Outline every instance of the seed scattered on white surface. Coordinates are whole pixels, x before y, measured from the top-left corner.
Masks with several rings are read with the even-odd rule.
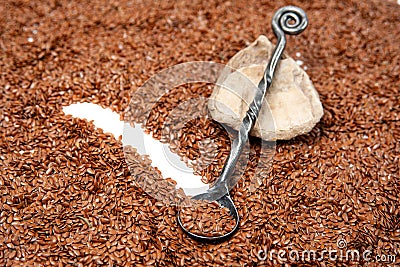
[[[157,167],[164,177],[170,177],[177,182],[177,187],[181,187],[185,192],[186,194],[193,195],[205,192],[209,187],[201,181],[201,176],[193,174],[193,169],[189,168],[182,162],[180,167],[171,163],[180,161],[179,156],[169,151],[168,145],[162,143],[144,132],[140,125],[136,125],[132,127],[126,124],[127,129],[132,138],[123,137],[122,139],[123,145],[131,145],[137,148],[139,153],[148,155],[152,162],[152,166]],[[105,132],[112,133],[116,139],[123,135],[124,127],[124,122],[120,120],[120,115],[107,108],[103,108],[97,104],[89,103],[76,103],[69,106],[63,107],[63,112],[68,115],[75,117],[92,121],[97,128],[101,128]],[[140,148],[140,141],[144,142],[144,148]]]
[[[118,114],[114,112],[110,109],[103,108],[97,104],[89,103],[76,103],[70,105],[63,108],[63,112],[68,115],[71,115],[78,118],[85,119],[89,121],[93,121],[94,125],[98,128],[102,128],[104,132],[112,133],[117,139],[122,135],[123,127],[123,123],[120,119]]]

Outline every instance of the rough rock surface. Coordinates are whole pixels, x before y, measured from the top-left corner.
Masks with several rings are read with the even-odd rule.
[[[265,99],[255,126],[250,134],[265,140],[287,140],[310,131],[321,118],[323,114],[323,109],[317,92],[308,76],[293,59],[284,53],[276,69],[274,79]],[[210,98],[208,105],[211,116],[219,122],[238,130],[251,102],[254,97],[257,86],[262,77],[263,73],[275,46],[262,34],[256,41],[246,48],[240,51],[226,64],[233,69],[222,74]]]

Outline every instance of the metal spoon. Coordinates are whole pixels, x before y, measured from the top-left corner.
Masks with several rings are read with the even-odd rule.
[[[180,217],[180,211],[178,211],[177,217],[178,223],[185,233],[195,240],[214,243],[223,241],[232,236],[238,228],[240,219],[236,208],[229,194],[229,189],[235,181],[231,177],[240,155],[249,137],[249,134],[254,125],[257,118],[268,89],[272,84],[274,72],[284,50],[286,45],[286,39],[285,34],[293,35],[301,33],[308,26],[308,19],[306,14],[301,8],[293,6],[287,6],[279,9],[275,14],[272,20],[272,27],[278,41],[270,60],[265,70],[263,77],[258,85],[258,89],[252,102],[241,124],[237,138],[233,141],[231,151],[220,176],[214,184],[206,193],[194,196],[193,199],[198,200],[205,200],[212,201],[216,199],[220,206],[228,208],[232,217],[236,221],[235,226],[230,232],[220,236],[206,236],[194,234],[184,227]],[[221,194],[222,197],[218,198]]]

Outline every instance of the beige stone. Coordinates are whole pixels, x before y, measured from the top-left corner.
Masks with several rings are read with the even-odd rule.
[[[265,140],[287,140],[302,134],[308,133],[322,117],[323,111],[319,96],[307,74],[295,61],[285,53],[277,66],[272,84],[268,91],[256,123],[250,134]],[[208,105],[211,116],[219,122],[238,130],[245,115],[254,97],[258,84],[262,77],[270,56],[273,52],[274,46],[265,36],[261,36],[248,47],[240,51],[226,64],[237,71],[226,71],[219,79],[210,98]]]

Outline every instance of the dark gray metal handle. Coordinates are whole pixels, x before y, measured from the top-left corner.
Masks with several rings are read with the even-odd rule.
[[[285,34],[295,35],[302,32],[308,26],[308,19],[305,12],[300,8],[293,6],[287,6],[278,10],[275,14],[272,21],[272,27],[276,36],[278,41],[271,58],[266,68],[262,79],[259,83],[254,99],[250,106],[243,120],[237,137],[232,144],[230,154],[225,164],[221,174],[214,184],[201,198],[212,201],[221,196],[228,193],[233,186],[235,181],[231,179],[235,166],[244,147],[248,139],[249,134],[255,123],[259,113],[267,91],[271,85],[276,67],[281,57],[286,45],[286,39]]]

